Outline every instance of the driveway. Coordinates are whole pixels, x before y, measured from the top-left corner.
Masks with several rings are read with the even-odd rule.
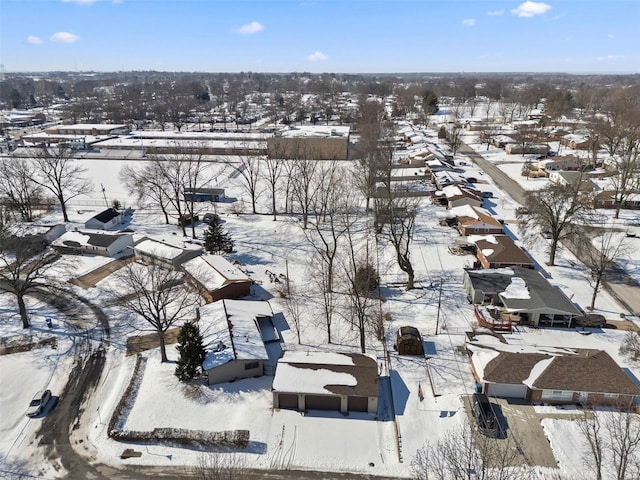
[[[492,397],[490,400],[502,429],[503,433],[497,441],[506,443],[507,447],[513,451],[505,458],[512,458],[512,465],[525,465],[558,468],[558,465],[541,423],[542,416],[536,413],[532,405],[516,399],[501,399]],[[471,412],[470,395],[463,397],[466,412],[472,426],[476,424]],[[474,434],[481,435],[475,428]]]

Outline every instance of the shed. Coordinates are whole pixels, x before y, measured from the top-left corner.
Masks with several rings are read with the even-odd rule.
[[[410,326],[403,326],[398,329],[396,343],[398,353],[402,355],[424,355],[424,350],[421,336],[417,328]]]
[[[87,229],[110,230],[118,227],[122,223],[123,219],[122,214],[113,208],[108,208],[91,218],[85,222],[85,228]]]

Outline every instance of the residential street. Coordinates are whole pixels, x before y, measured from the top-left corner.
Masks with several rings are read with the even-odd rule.
[[[607,279],[603,282],[603,286],[626,310],[625,314],[640,315],[640,284],[623,270],[616,265],[612,267],[612,272]],[[508,175],[483,157],[466,144],[462,144],[458,152],[466,155],[479,167],[492,178],[497,185],[499,187],[519,204],[523,204],[525,192],[527,191]],[[566,242],[564,246],[576,254]]]

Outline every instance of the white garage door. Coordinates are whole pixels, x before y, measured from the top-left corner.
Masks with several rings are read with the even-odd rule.
[[[527,389],[526,385],[506,384],[489,384],[486,392],[489,397],[508,398],[513,398],[526,399]]]

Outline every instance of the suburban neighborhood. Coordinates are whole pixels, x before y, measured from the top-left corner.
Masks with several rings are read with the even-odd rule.
[[[495,73],[325,73],[301,69],[296,73],[257,73],[247,67],[235,73],[209,73],[196,69],[7,69],[1,65],[0,98],[0,479],[265,478],[619,480],[640,479],[640,85],[637,73]],[[484,21],[529,20],[553,9],[543,2],[524,2],[510,10],[491,10]],[[274,33],[254,21],[229,31],[237,45],[263,33],[265,43]],[[60,7],[90,17],[122,3],[73,1]],[[37,48],[80,42],[72,33],[45,39],[29,35],[27,43]],[[460,30],[483,25],[476,17],[461,20]],[[287,6],[317,13],[322,5]],[[307,61],[326,61],[329,57],[318,50]]]

